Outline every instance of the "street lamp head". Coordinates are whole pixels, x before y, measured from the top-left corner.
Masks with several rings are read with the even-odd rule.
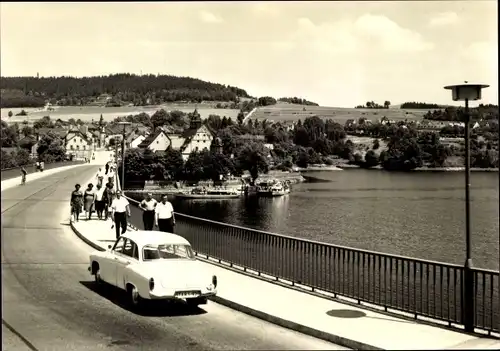
[[[481,100],[481,89],[489,87],[489,85],[481,84],[470,84],[466,80],[464,84],[445,86],[444,89],[452,90],[452,97],[453,101],[468,101]]]

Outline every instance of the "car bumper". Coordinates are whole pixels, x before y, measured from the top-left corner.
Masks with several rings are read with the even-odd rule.
[[[149,295],[149,299],[154,300],[183,300],[187,298],[209,298],[217,295],[217,291],[211,291],[209,292],[202,292],[201,294],[197,294],[192,296],[178,296],[174,293],[154,292],[150,292]]]

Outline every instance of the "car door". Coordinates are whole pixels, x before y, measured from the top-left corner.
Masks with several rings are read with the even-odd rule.
[[[105,260],[105,265],[101,269],[101,275],[103,280],[112,285],[116,285],[116,280],[117,260],[117,256],[122,254],[123,250],[124,250],[126,238],[122,237],[118,239],[108,255],[107,254],[108,259]]]
[[[116,286],[120,288],[125,289],[125,284],[124,277],[127,266],[134,263],[138,263],[138,253],[137,246],[135,242],[129,239],[127,239],[125,243],[124,248],[122,253],[116,256],[115,261],[116,259]]]

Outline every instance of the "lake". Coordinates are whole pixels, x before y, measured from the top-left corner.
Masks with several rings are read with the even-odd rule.
[[[168,105],[154,106],[107,107],[89,106],[80,107],[78,106],[60,106],[55,107],[55,111],[44,111],[34,108],[4,108],[0,109],[2,120],[8,119],[8,114],[10,110],[15,115],[8,120],[21,123],[26,120],[38,120],[45,116],[49,116],[55,120],[59,118],[63,120],[67,120],[71,118],[80,119],[83,121],[98,121],[102,113],[104,121],[112,121],[115,117],[125,116],[133,114],[138,114],[144,112],[150,115],[162,108],[168,111],[175,110],[179,110],[186,113],[193,112],[195,108],[196,104],[166,104]],[[222,116],[231,117],[234,121],[239,113],[239,109],[217,109],[200,104],[196,107],[202,118],[206,118],[211,114],[215,114]],[[28,112],[28,116],[14,116],[23,109]]]
[[[176,211],[196,216],[256,229],[340,245],[394,254],[459,264],[464,264],[465,253],[464,172],[436,173],[392,173],[375,170],[352,169],[343,171],[307,172],[307,176],[312,176],[320,181],[294,184],[291,194],[283,197],[224,200],[172,200]],[[471,195],[473,260],[476,267],[499,270],[499,174],[495,172],[473,172],[472,177]]]

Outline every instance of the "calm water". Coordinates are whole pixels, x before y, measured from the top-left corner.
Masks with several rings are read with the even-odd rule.
[[[186,113],[193,112],[195,105],[185,104],[170,104],[165,106],[127,107],[98,107],[88,106],[84,107],[72,106],[55,107],[56,111],[41,111],[35,108],[24,108],[25,111],[28,112],[28,116],[14,116],[19,113],[23,108],[4,108],[0,110],[2,120],[8,118],[9,111],[12,111],[14,115],[10,120],[16,122],[22,122],[26,120],[36,120],[48,115],[53,119],[58,119],[67,120],[71,118],[80,119],[83,121],[99,120],[101,113],[106,121],[111,121],[115,118],[121,116],[126,116],[132,114],[137,114],[144,112],[150,115],[161,108],[168,110],[179,110]],[[225,109],[218,109],[208,108],[202,105],[198,105],[198,111],[202,118],[207,118],[211,114],[216,114],[222,116],[230,117],[234,120],[239,112],[239,110]]]
[[[333,172],[308,172],[307,175],[325,180],[323,182],[295,184],[290,195],[278,198],[266,198],[223,200],[173,200],[176,211],[183,213],[247,227],[346,246],[401,255],[460,264],[464,263],[465,248],[464,231],[465,220],[464,211],[464,174],[460,172],[454,173],[424,173],[400,174],[356,169]],[[472,173],[472,186],[471,193],[473,258],[476,266],[499,270],[499,174],[486,173]]]

